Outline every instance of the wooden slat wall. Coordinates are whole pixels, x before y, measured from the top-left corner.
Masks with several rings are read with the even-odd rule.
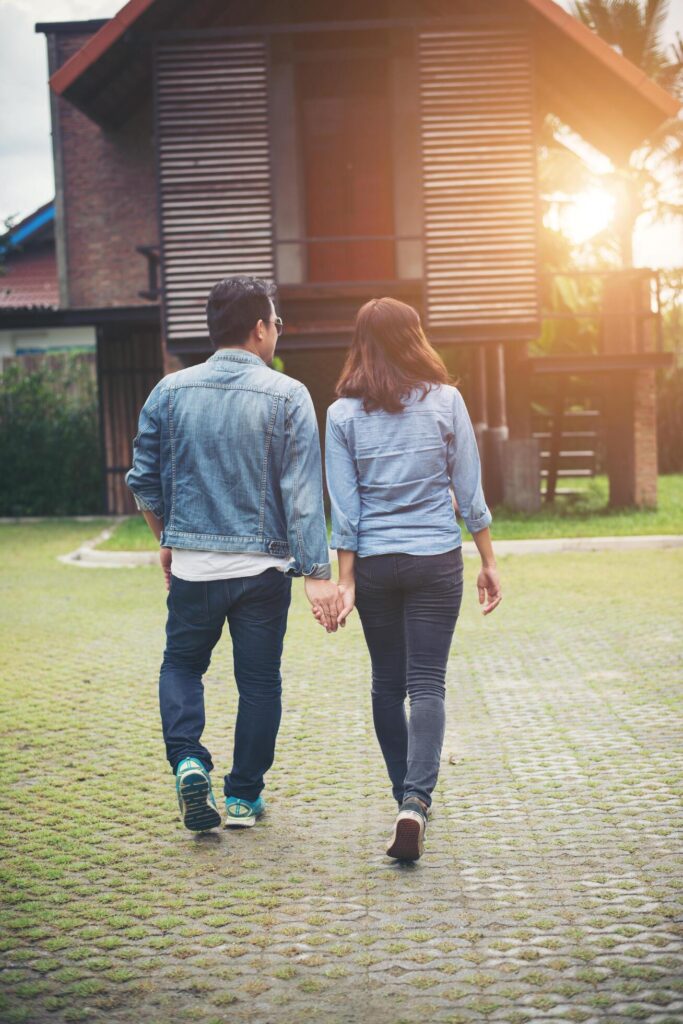
[[[430,328],[492,328],[500,331],[507,325],[523,325],[537,321],[535,151],[533,125],[531,52],[525,34],[508,27],[504,30],[469,30],[419,34],[418,47],[420,76],[423,167],[426,301]]]
[[[161,44],[156,53],[157,136],[163,252],[165,331],[168,343],[206,336],[205,305],[210,286],[223,277],[242,273],[272,279],[274,270],[267,99],[267,57],[265,44],[262,40],[216,41],[207,40],[197,43]]]

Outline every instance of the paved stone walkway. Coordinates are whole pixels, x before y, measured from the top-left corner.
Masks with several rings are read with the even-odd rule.
[[[605,551],[657,550],[664,548],[683,548],[683,535],[668,535],[616,536],[502,540],[494,541],[498,558],[508,554],[527,555]],[[112,535],[112,528],[107,528],[98,535],[90,538],[75,550],[58,556],[61,562],[81,568],[131,568],[158,564],[158,551],[121,551],[99,550],[97,546]],[[476,545],[471,541],[464,541],[463,552],[465,556],[477,556]],[[331,551],[331,556],[336,558],[336,553]]]
[[[474,562],[466,562],[466,602],[448,668],[448,734],[425,858],[413,867],[398,867],[382,854],[394,810],[371,725],[367,659],[358,622],[330,638],[311,619],[297,583],[284,664],[285,703],[277,766],[269,776],[267,818],[254,830],[194,837],[180,826],[157,727],[156,684],[164,618],[162,583],[157,569],[80,572],[55,560],[93,534],[92,524],[0,528],[2,728],[2,958],[0,1020],[138,1022],[388,1024],[415,1022],[682,1022],[683,1018],[682,866],[680,853],[683,765],[681,678],[683,551],[665,550],[501,559],[506,599],[497,613],[483,621],[474,602]],[[226,637],[207,676],[208,741],[221,772],[228,769],[228,736],[236,704]]]

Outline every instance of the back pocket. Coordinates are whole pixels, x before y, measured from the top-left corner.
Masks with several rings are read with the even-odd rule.
[[[207,626],[209,621],[207,583],[199,581],[186,581],[171,575],[171,584],[169,596],[169,606],[178,619],[188,626]]]

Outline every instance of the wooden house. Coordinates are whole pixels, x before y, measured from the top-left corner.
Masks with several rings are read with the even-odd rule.
[[[678,102],[550,0],[265,0],[259,3],[230,0],[131,0],[107,22],[41,24],[49,48],[56,186],[56,234],[62,307],[105,310],[97,328],[109,512],[131,509],[123,481],[141,399],[161,373],[209,355],[203,308],[211,285],[221,277],[244,272],[275,279],[286,330],[279,346],[289,372],[308,383],[320,407],[328,398],[346,346],[355,309],[369,297],[390,294],[420,307],[430,339],[439,346],[469,346],[473,370],[468,400],[482,443],[490,498],[515,500],[515,481],[538,472],[538,457],[520,401],[509,402],[512,377],[505,370],[506,353],[513,355],[516,382],[536,372],[572,373],[572,366],[524,361],[524,345],[538,336],[540,321],[536,157],[539,124],[550,111],[617,161],[678,109]],[[628,458],[611,458],[614,491],[627,502],[652,503],[656,487],[653,372],[664,360],[651,339],[626,327],[583,372],[618,373],[625,399],[614,405],[615,438]]]

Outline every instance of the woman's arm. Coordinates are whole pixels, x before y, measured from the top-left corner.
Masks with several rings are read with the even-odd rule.
[[[449,453],[449,473],[458,508],[476,545],[481,558],[482,566],[477,581],[479,600],[484,615],[490,614],[502,601],[502,592],[489,528],[492,518],[486,504],[481,484],[481,469],[476,439],[469,415],[460,393],[456,389],[454,409],[454,434]]]
[[[343,626],[355,603],[355,587],[354,566],[358,541],[358,531],[360,515],[360,496],[357,469],[353,456],[349,449],[342,424],[336,422],[332,410],[328,408],[325,449],[327,485],[330,498],[332,525],[331,547],[337,550],[339,569],[339,589],[342,599],[343,607],[337,618],[337,624]]]
[[[354,551],[338,550],[338,583],[343,603],[343,609],[337,619],[338,625],[344,626],[347,617],[353,609],[355,604],[355,561],[356,555]]]
[[[485,605],[481,612],[485,615],[490,614],[500,603],[502,599],[502,591],[494,554],[490,531],[488,527],[471,535],[481,557],[482,565],[477,581],[477,586],[479,597],[479,603]]]

